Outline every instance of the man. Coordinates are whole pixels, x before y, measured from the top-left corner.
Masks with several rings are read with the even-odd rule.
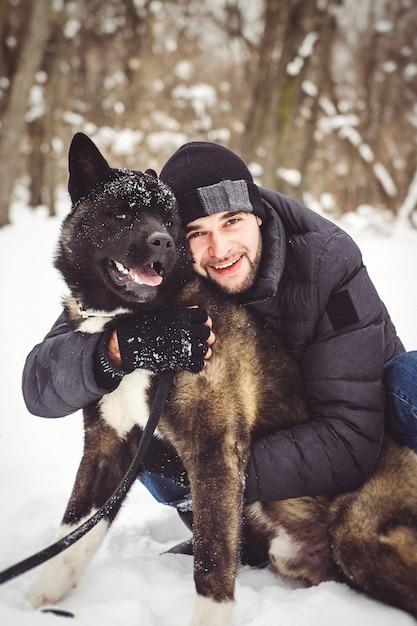
[[[312,422],[253,441],[251,458],[248,465],[245,497],[249,502],[342,492],[360,486],[371,472],[379,456],[384,429],[384,417],[399,440],[417,449],[417,394],[416,390],[417,352],[406,353],[387,312],[367,274],[359,250],[349,236],[333,224],[293,200],[274,191],[257,187],[245,163],[228,149],[213,143],[193,142],[182,146],[166,163],[160,176],[175,192],[191,252],[194,271],[236,299],[283,337],[286,348],[300,363],[311,414]],[[138,366],[156,371],[162,368],[150,357],[157,348],[143,328],[150,323],[145,313],[119,323],[110,335],[87,335],[72,332],[63,314],[41,344],[36,346],[26,360],[23,379],[23,392],[29,411],[47,417],[67,415],[114,389],[120,376]],[[159,500],[185,511],[189,505],[189,490],[182,466],[172,449],[155,440],[145,460],[144,483]],[[201,370],[215,338],[206,315],[195,309],[190,313],[198,342],[183,369]],[[165,327],[165,368],[179,349],[182,319],[174,309],[172,319],[156,321]],[[141,333],[144,356],[142,361],[132,360],[127,339],[133,331]],[[108,376],[114,367],[119,377]],[[242,358],[246,358],[242,335]]]

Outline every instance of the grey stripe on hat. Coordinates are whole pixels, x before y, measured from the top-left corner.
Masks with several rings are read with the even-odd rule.
[[[226,180],[210,186],[198,188],[197,192],[206,214],[209,215],[221,212],[238,212],[240,211],[253,212],[253,207],[250,201],[247,183],[245,180]]]

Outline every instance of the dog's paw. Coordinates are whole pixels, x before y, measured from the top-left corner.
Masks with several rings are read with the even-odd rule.
[[[217,602],[210,598],[198,594],[196,600],[193,616],[192,617],[191,626],[212,626],[214,623],[217,626],[229,626],[231,622],[231,618],[234,605],[233,600],[228,600],[221,602]]]
[[[107,531],[109,524],[105,519],[101,521],[88,532],[72,545],[46,563],[39,576],[26,593],[26,597],[34,608],[54,604],[64,597],[72,588],[76,587],[81,576],[88,563],[100,545]],[[58,539],[61,539],[77,528],[64,525],[60,528]],[[85,521],[81,520],[78,526]],[[94,509],[90,514],[94,514]]]
[[[59,566],[55,564],[48,564],[27,591],[25,595],[26,598],[34,608],[38,608],[49,605],[54,605],[66,595],[70,589],[76,587],[78,580],[78,576],[75,570],[66,564],[61,562]]]

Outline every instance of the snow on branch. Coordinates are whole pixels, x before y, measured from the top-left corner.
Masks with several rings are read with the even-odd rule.
[[[398,210],[398,218],[403,219],[411,218],[411,215],[417,207],[417,170],[415,173],[407,194],[403,202]]]
[[[305,59],[312,55],[314,45],[318,38],[318,33],[312,32],[307,34],[298,50],[296,57],[292,61],[288,63],[286,70],[288,75],[293,76],[299,75],[304,65]]]
[[[333,131],[337,131],[340,138],[348,140],[351,145],[356,148],[359,155],[364,162],[368,165],[381,186],[388,197],[393,198],[397,196],[398,191],[395,183],[385,166],[381,163],[375,160],[375,155],[369,144],[363,141],[361,134],[356,127],[359,123],[359,118],[354,115],[344,115],[339,113],[334,103],[325,97],[320,97],[319,102],[320,106],[325,115],[318,123],[318,128],[323,134],[327,134]]]

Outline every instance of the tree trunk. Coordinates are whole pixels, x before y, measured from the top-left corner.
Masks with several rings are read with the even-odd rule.
[[[49,78],[44,86],[45,111],[42,116],[35,119],[27,125],[31,149],[28,159],[28,170],[30,178],[30,206],[47,205],[51,216],[56,214],[55,200],[57,180],[56,181],[57,157],[53,148],[53,143],[57,114],[60,109],[60,90],[62,74],[61,67],[67,51],[67,42],[63,30],[63,22],[66,15],[64,2],[60,11],[55,13],[51,18],[51,30],[53,34],[48,42],[47,52],[44,57],[43,68]]]
[[[246,160],[259,162],[263,168],[262,183],[267,186],[274,187],[278,180],[277,169],[281,166],[298,170],[302,175],[305,171],[314,146],[313,137],[317,112],[317,101],[324,80],[328,75],[327,64],[335,27],[332,9],[340,0],[330,0],[324,10],[319,0],[308,3],[293,0],[277,3],[272,0],[267,0],[265,16],[265,29],[260,51],[253,102],[247,123],[247,131],[242,151]],[[316,96],[307,95],[303,90],[303,82],[307,77],[316,90]],[[280,181],[280,189],[287,193],[285,181]]]
[[[8,105],[2,119],[2,123],[0,143],[0,160],[2,171],[1,176],[2,184],[0,188],[0,227],[9,223],[9,205],[18,170],[17,165],[20,138],[24,129],[28,98],[35,74],[40,67],[49,33],[49,18],[52,4],[51,0],[38,0],[31,4],[31,11],[28,17],[29,21],[27,32],[22,45],[21,53],[16,72],[12,80]]]
[[[280,96],[276,87],[276,76],[278,72],[280,54],[277,50],[277,45],[281,38],[283,25],[286,20],[286,14],[289,10],[290,0],[280,3],[273,0],[266,0],[263,35],[260,46],[258,63],[255,72],[255,78],[252,88],[252,103],[246,123],[246,130],[242,147],[242,153],[248,162],[253,160],[264,161],[266,149],[264,145],[265,138],[273,132],[275,133],[274,122],[274,117],[268,114],[277,107],[276,98]]]

